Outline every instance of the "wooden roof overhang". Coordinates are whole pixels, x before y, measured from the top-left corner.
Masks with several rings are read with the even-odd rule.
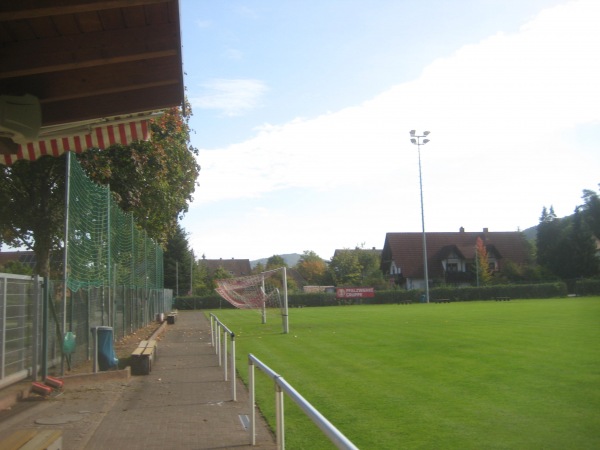
[[[0,3],[0,95],[19,96],[29,94],[39,98],[42,128],[91,120],[159,110],[176,106],[184,106],[184,88],[181,47],[179,0],[5,0]]]

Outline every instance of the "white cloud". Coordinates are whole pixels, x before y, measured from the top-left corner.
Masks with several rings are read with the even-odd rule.
[[[416,80],[393,87],[361,105],[309,119],[299,119],[280,125],[264,124],[252,139],[220,149],[201,150],[201,187],[197,193],[195,207],[236,199],[258,199],[275,191],[304,189],[319,194],[334,190],[341,197],[330,200],[330,211],[323,210],[316,221],[309,210],[301,212],[269,212],[269,218],[285,223],[289,234],[280,238],[271,233],[265,246],[275,251],[289,252],[289,244],[302,246],[294,250],[351,247],[366,239],[368,246],[381,246],[386,231],[419,231],[420,223],[417,149],[410,144],[408,132],[412,129],[432,131],[430,144],[422,148],[423,184],[427,230],[434,231],[469,229],[513,230],[535,225],[543,206],[554,205],[558,215],[569,215],[580,200],[581,190],[597,188],[600,159],[591,146],[578,143],[577,127],[600,127],[600,26],[600,1],[585,0],[572,2],[544,11],[514,34],[497,34],[479,43],[464,47],[449,57],[432,62]],[[265,221],[249,215],[242,219],[244,231],[256,229],[257,240]],[[241,110],[255,100],[232,95],[230,111]],[[337,230],[334,237],[318,231],[320,226],[338,223],[353,224]],[[229,94],[215,95],[206,105],[228,104]],[[263,92],[260,84],[249,92]],[[227,229],[231,242],[236,231]],[[241,248],[243,241],[233,243]],[[276,239],[283,240],[277,248]]]
[[[193,98],[191,101],[193,106],[205,109],[212,109],[220,111],[225,116],[239,116],[250,110],[254,109],[260,106],[260,102],[263,95],[267,90],[266,86],[262,81],[253,79],[215,79],[200,85],[204,90],[200,97]]]

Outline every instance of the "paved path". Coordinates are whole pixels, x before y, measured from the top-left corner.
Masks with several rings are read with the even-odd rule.
[[[202,312],[179,312],[175,325],[168,325],[159,342],[158,356],[149,375],[132,377],[129,382],[110,381],[67,388],[61,396],[40,402],[0,423],[0,439],[19,428],[59,428],[63,430],[63,448],[67,450],[76,449],[96,450],[112,449],[144,450],[173,448],[180,449],[237,449],[245,447],[263,450],[276,449],[274,437],[258,413],[256,446],[250,447],[250,434],[244,427],[240,416],[249,415],[248,393],[242,382],[237,380],[237,402],[232,401],[231,381],[224,381],[223,370],[211,345],[210,324]]]

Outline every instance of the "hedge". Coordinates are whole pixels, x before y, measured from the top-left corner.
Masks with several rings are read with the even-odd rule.
[[[508,297],[514,299],[537,299],[563,297],[567,296],[567,288],[564,282],[524,285],[500,285],[476,287],[464,287],[460,288],[442,287],[430,289],[430,301],[433,302],[440,299],[447,299],[451,301],[464,301],[493,300],[497,297]],[[288,295],[288,308],[302,307],[333,306],[355,304],[397,304],[410,302],[419,303],[424,297],[424,290],[393,290],[389,291],[376,291],[374,298],[344,300],[336,298],[334,293],[292,293]],[[174,308],[181,310],[192,309],[213,309],[234,308],[231,304],[214,293],[208,296],[192,297],[179,297],[174,300]],[[580,290],[577,295],[600,294],[600,280],[583,280],[577,284]]]
[[[596,295],[600,295],[600,279],[587,279],[583,280],[577,280],[575,286],[575,294],[578,296]]]

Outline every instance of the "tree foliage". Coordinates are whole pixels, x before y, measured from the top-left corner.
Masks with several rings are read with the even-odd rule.
[[[0,267],[0,272],[12,274],[29,275],[33,275],[33,270],[30,266],[19,261],[9,261]]]
[[[187,210],[192,198],[200,168],[195,158],[198,152],[189,142],[189,114],[184,116],[179,107],[166,110],[159,118],[151,121],[152,141],[136,142],[128,146],[114,145],[105,150],[97,149],[90,149],[79,156],[80,163],[90,178],[100,184],[108,184],[119,205],[124,211],[133,213],[137,222],[151,237],[163,245],[176,233],[178,221]]]
[[[149,142],[138,142],[126,147],[118,145],[104,150],[90,149],[80,154],[80,161],[91,178],[100,184],[109,184],[123,210],[133,213],[137,223],[153,238],[162,245],[166,244],[168,238],[176,233],[177,220],[188,208],[200,169],[195,159],[197,152],[189,143],[189,116],[183,116],[179,108],[171,108],[151,124],[153,139]],[[46,156],[34,161],[17,161],[11,166],[0,165],[0,231],[1,241],[13,247],[26,247],[35,252],[37,264],[34,272],[43,276],[50,275],[50,253],[61,249],[64,231],[66,156],[57,158]]]
[[[277,269],[282,267],[286,267],[287,269],[287,264],[282,256],[278,255],[274,255],[267,259],[266,268],[265,270],[270,270]]]
[[[336,286],[356,286],[361,285],[362,277],[362,267],[360,263],[358,254],[356,250],[346,249],[336,251],[329,265],[330,271],[333,281]]]
[[[176,296],[181,295],[190,290],[190,282],[192,262],[192,253],[190,251],[186,233],[181,226],[178,224],[174,235],[168,240],[164,254],[164,287],[168,289],[172,289]]]
[[[64,232],[64,212],[66,156],[57,157],[44,156],[33,162],[25,160],[18,161],[10,166],[0,165],[0,231],[1,241],[13,247],[25,247],[36,252],[36,265],[34,272],[42,276],[50,276],[50,252],[60,250]]]
[[[552,208],[548,211],[544,206],[537,230],[537,260],[539,265],[554,275],[564,280],[572,280],[582,277],[598,276],[600,269],[600,262],[598,258],[596,245],[598,238],[596,228],[600,221],[600,200],[594,191],[585,190],[583,196],[584,204],[576,207],[573,215],[562,219],[557,218]]]
[[[321,285],[326,282],[328,269],[326,262],[313,251],[305,251],[296,265],[296,269],[300,274],[308,283],[310,285]]]
[[[492,279],[492,273],[489,266],[489,261],[486,247],[482,239],[479,236],[476,241],[476,274],[479,285],[488,285]]]

